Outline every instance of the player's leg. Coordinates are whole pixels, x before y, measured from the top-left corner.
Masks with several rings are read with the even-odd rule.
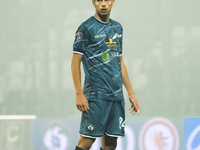
[[[78,144],[75,150],[89,150],[93,143],[94,143],[95,139],[96,138],[90,138],[84,137],[80,135],[79,139]]]
[[[117,144],[117,139],[118,137],[122,137],[124,136],[125,118],[125,112],[124,108],[125,102],[123,101],[115,101],[114,103],[113,101],[112,107],[110,112],[108,121],[107,126],[105,131],[105,135],[102,138],[102,149],[105,150],[114,150],[116,148]]]
[[[113,137],[107,136],[105,133],[104,135],[101,139],[101,149],[106,150],[115,150],[115,149],[117,146],[117,137]]]

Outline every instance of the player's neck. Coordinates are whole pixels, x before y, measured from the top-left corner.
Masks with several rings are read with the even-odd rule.
[[[99,16],[97,13],[93,16],[95,16],[95,18],[102,22],[108,23],[109,21],[109,16],[111,15]]]

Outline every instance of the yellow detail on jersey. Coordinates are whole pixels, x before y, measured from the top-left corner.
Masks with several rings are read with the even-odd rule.
[[[108,47],[107,51],[112,50],[118,50],[116,49],[117,45],[117,42],[113,42],[112,39],[109,39],[109,42],[106,42],[107,47]]]
[[[113,42],[112,39],[109,39],[109,42],[106,42],[106,44],[113,44],[117,42]]]

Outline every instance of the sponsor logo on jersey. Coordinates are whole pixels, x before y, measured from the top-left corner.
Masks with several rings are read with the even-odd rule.
[[[104,51],[102,55],[102,60],[105,62],[109,61],[110,56],[108,52],[106,51]]]
[[[185,124],[184,126],[185,132],[185,136],[186,146],[186,150],[200,150],[200,118],[185,118],[185,122],[184,120]]]
[[[120,57],[119,52],[111,52],[111,56],[114,57]]]
[[[108,51],[112,50],[117,50],[117,42],[115,42],[111,39],[109,39],[109,42],[106,42],[107,50],[107,51],[104,51],[102,55],[102,59],[105,63],[106,62],[110,60],[110,56],[108,52]]]
[[[66,150],[68,146],[68,138],[66,133],[64,132],[66,132],[62,127],[58,126],[53,126],[55,127],[48,128],[45,133],[43,140],[43,142],[45,146],[47,149],[48,150]]]
[[[113,40],[111,39],[109,39],[109,42],[106,42],[106,45],[108,49],[107,50],[107,51],[112,50],[117,50],[117,42],[113,42]]]
[[[142,128],[140,132],[139,139],[139,146],[141,150],[178,150],[179,148],[179,136],[177,130],[173,124],[168,120],[164,118],[158,117],[159,118],[155,118],[151,119],[147,122],[145,124]]]
[[[114,39],[122,37],[123,36],[116,33],[113,37],[112,39]]]
[[[101,34],[103,35],[96,35],[93,37],[97,38],[101,38],[106,37],[106,34]]]

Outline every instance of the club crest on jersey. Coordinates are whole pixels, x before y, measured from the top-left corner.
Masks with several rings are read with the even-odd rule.
[[[76,35],[76,39],[79,40],[81,40],[83,35],[83,33],[79,31]]]

